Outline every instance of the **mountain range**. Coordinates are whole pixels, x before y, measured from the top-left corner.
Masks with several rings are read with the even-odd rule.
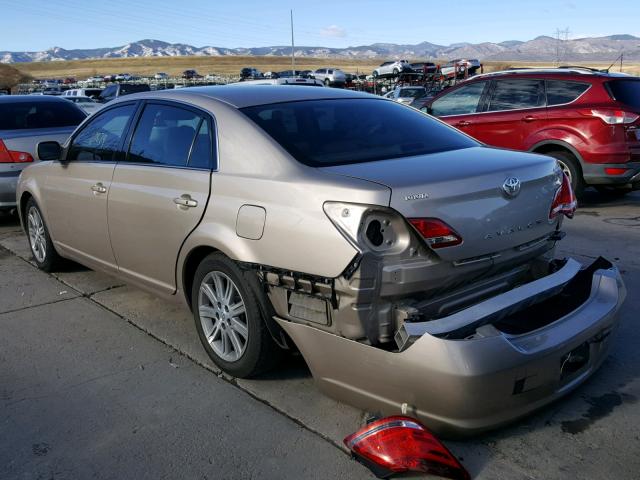
[[[364,59],[381,57],[390,58],[452,59],[457,58],[477,58],[483,60],[540,61],[559,61],[563,63],[582,61],[612,61],[623,51],[626,60],[640,60],[640,37],[625,34],[600,37],[591,37],[566,40],[561,40],[548,36],[540,36],[530,41],[520,41],[514,40],[497,43],[488,42],[478,43],[456,43],[447,46],[424,42],[413,45],[406,44],[376,43],[370,45],[341,48],[313,47],[301,46],[295,47],[295,56],[300,57],[343,58]],[[47,50],[34,52],[18,52],[0,51],[0,63],[73,60],[111,58],[174,56],[287,56],[291,54],[291,46],[281,46],[246,48],[197,47],[185,44],[171,43],[150,39],[145,39],[121,46],[110,48],[78,49],[67,50],[60,47],[54,47]]]

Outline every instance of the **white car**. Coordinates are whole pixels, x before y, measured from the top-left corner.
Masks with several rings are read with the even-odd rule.
[[[169,78],[169,76],[167,73],[163,72],[159,72],[154,75],[154,79],[159,80],[165,80]]]
[[[410,72],[412,71],[410,64],[407,60],[398,60],[394,61],[389,61],[385,62],[378,67],[373,71],[373,77],[392,76],[396,76],[401,73]]]
[[[101,83],[104,81],[104,77],[100,76],[93,76],[88,78],[84,81],[87,83]]]
[[[449,62],[441,67],[441,72],[443,76],[448,77],[461,76],[465,74],[465,70],[468,76],[476,74],[477,70],[481,68],[481,64],[478,59],[456,59]]]
[[[408,87],[398,87],[385,95],[385,98],[388,98],[403,104],[410,104],[417,98],[422,97],[427,95],[427,91],[425,87],[417,86],[410,86]]]
[[[64,91],[62,95],[64,97],[82,97],[97,98],[103,90],[102,88],[78,88],[76,89],[72,89]]]
[[[63,96],[63,98],[74,103],[87,114],[91,115],[101,109],[104,106],[91,98],[84,96]]]

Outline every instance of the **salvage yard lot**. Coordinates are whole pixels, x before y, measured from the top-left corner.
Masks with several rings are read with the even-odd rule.
[[[151,57],[45,62],[31,62],[19,64],[20,71],[36,78],[61,78],[72,77],[83,79],[94,75],[115,74],[121,72],[139,75],[152,75],[158,72],[165,72],[172,76],[180,76],[185,69],[196,69],[200,74],[215,73],[221,75],[238,75],[242,67],[255,67],[262,71],[279,71],[291,69],[291,59],[286,57],[262,56],[227,56],[215,57],[179,56],[177,57]],[[360,73],[369,74],[387,58],[357,59],[350,59],[295,57],[295,67],[299,70],[314,70],[323,66],[337,67],[348,73]],[[484,62],[485,72],[520,67],[547,67],[555,65],[549,63],[523,62],[495,62]],[[640,64],[625,63],[621,71],[634,75],[640,75]],[[609,64],[597,63],[584,63],[581,65],[597,68],[608,68]],[[619,64],[613,66],[612,71],[619,71]],[[434,61],[444,65],[448,60]],[[419,62],[426,59],[414,59]]]
[[[73,265],[51,277],[33,267],[27,241],[14,218],[0,216],[0,323],[4,330],[0,342],[0,426],[0,478],[86,478],[91,476],[119,478],[195,477],[222,478],[234,477],[281,478],[368,478],[371,474],[348,458],[341,440],[361,426],[369,414],[319,394],[301,357],[293,357],[273,373],[251,381],[227,378],[212,364],[198,340],[190,313],[180,304],[165,302],[113,278]],[[568,235],[559,245],[559,252],[586,262],[602,255],[618,264],[629,292],[621,313],[621,324],[608,359],[590,381],[569,396],[508,427],[470,440],[446,442],[476,479],[637,479],[640,471],[640,378],[640,332],[638,328],[640,305],[640,191],[612,202],[590,191],[574,219],[563,224]],[[163,458],[161,448],[170,448],[171,459]],[[58,370],[64,365],[71,365],[72,372]],[[469,402],[483,402],[482,398],[470,398]],[[197,441],[211,442],[211,449]]]

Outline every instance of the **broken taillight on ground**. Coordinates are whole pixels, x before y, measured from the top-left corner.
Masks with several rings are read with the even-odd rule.
[[[358,431],[344,439],[345,444],[359,461],[369,468],[379,478],[387,478],[395,474],[400,474],[406,472],[421,472],[457,480],[467,480],[471,477],[453,454],[421,423],[416,419],[405,416],[391,416],[372,422]]]

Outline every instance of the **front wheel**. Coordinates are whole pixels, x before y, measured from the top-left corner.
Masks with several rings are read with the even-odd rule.
[[[324,85],[327,87],[331,86],[330,85],[330,81],[327,77],[324,81]]]
[[[206,257],[200,264],[196,271],[192,291],[192,304],[195,323],[201,341],[210,358],[225,372],[235,377],[246,378],[257,375],[273,367],[279,358],[281,351],[272,338],[265,323],[256,295],[261,294],[259,290],[251,287],[248,276],[255,272],[244,272],[229,258],[219,253],[215,253]]]
[[[38,268],[44,271],[49,272],[53,271],[59,265],[61,258],[56,252],[51,239],[39,207],[33,198],[28,200],[25,211],[25,223],[31,250],[34,260]]]

